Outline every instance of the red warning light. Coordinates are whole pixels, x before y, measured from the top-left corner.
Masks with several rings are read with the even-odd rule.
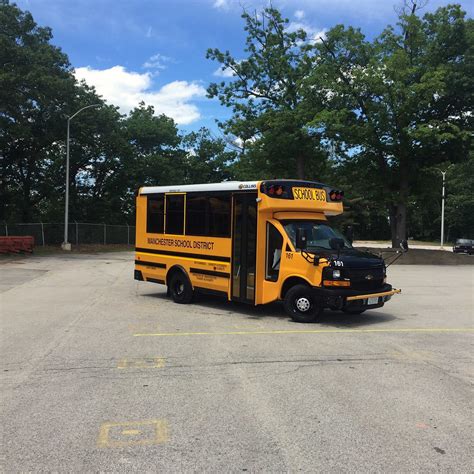
[[[268,188],[267,194],[271,196],[275,196],[282,197],[285,191],[285,189],[283,186],[277,185],[273,185]]]
[[[340,190],[331,190],[329,194],[331,201],[335,201],[337,202],[342,201],[344,194],[344,192]]]

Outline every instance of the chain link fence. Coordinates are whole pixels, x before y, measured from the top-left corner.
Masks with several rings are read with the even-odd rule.
[[[135,245],[135,226],[72,222],[68,227],[69,242],[76,245],[87,244],[112,244]],[[20,223],[10,224],[4,223],[0,228],[0,236],[34,236],[36,246],[59,245],[64,241],[64,223]]]

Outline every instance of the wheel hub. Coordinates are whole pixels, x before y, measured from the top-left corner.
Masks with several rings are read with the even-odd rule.
[[[310,301],[307,298],[303,297],[299,297],[301,298],[297,298],[295,302],[297,309],[301,312],[305,312],[309,310],[311,306],[311,305]]]

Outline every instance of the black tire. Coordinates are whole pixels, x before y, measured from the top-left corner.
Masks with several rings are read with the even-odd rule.
[[[354,315],[358,315],[363,313],[367,310],[365,309],[343,309],[343,312],[349,314]]]
[[[170,279],[168,289],[171,296],[174,302],[180,304],[186,304],[191,302],[193,297],[193,289],[191,284],[187,276],[181,271],[175,271],[172,275]]]
[[[286,312],[295,322],[308,323],[317,322],[324,308],[319,303],[317,299],[308,286],[301,284],[292,287],[288,290],[284,298],[284,307]]]

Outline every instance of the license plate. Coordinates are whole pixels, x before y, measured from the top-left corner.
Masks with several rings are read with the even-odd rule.
[[[379,300],[379,298],[377,297],[371,297],[373,298],[368,298],[368,302],[367,304],[369,305],[378,304]]]
[[[326,202],[326,191],[323,189],[308,188],[300,187],[293,187],[293,197],[295,200],[316,201],[320,201]]]

